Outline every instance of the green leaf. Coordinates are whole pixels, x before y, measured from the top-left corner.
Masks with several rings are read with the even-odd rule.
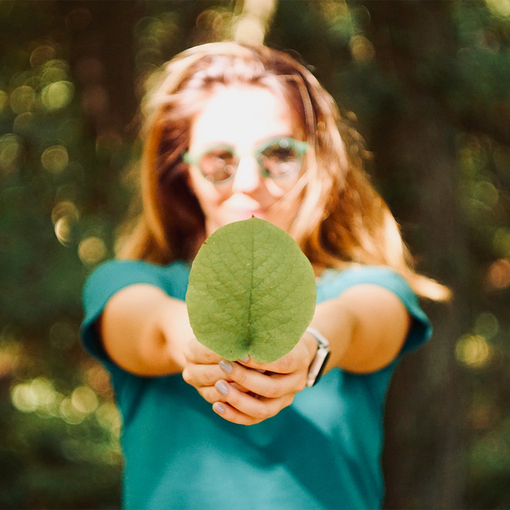
[[[277,360],[289,352],[295,346],[313,317],[316,300],[316,289],[314,273],[311,264],[291,236],[281,229],[264,220],[253,218],[247,220],[231,223],[219,229],[209,237],[199,251],[192,266],[186,299],[190,323],[198,341],[224,358],[231,360],[243,359],[248,354],[257,362],[268,363]]]

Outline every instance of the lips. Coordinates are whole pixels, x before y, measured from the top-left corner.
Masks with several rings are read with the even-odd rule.
[[[250,209],[234,208],[230,210],[232,215],[240,219],[240,220],[245,219],[249,219],[254,216],[260,219],[264,219],[267,215],[267,211],[261,208],[257,209]]]

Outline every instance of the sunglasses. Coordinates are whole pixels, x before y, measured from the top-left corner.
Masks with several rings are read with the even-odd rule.
[[[232,179],[238,167],[241,157],[247,154],[252,155],[257,161],[260,173],[265,177],[275,179],[292,177],[301,170],[304,155],[308,147],[306,142],[287,137],[279,137],[266,140],[257,145],[253,151],[245,154],[237,153],[233,147],[223,144],[209,148],[204,152],[196,156],[192,156],[187,152],[183,154],[183,159],[186,163],[196,165],[207,180],[215,184],[225,183]]]

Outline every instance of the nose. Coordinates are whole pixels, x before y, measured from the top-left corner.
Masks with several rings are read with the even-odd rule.
[[[254,191],[260,186],[262,177],[260,173],[256,159],[250,155],[243,155],[240,159],[234,178],[232,185],[232,190],[235,192],[249,193]]]

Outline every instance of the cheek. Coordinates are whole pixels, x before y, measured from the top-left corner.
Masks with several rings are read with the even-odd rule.
[[[284,187],[280,185],[275,181],[273,180],[267,179],[266,186],[266,188],[270,195],[276,198],[281,198],[285,196],[290,190],[293,186]]]
[[[221,196],[213,185],[207,182],[201,175],[197,176],[192,170],[188,175],[189,183],[191,189],[197,198],[204,212],[210,210],[221,202]]]

